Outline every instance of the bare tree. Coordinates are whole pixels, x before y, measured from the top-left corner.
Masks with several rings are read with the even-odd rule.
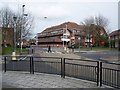
[[[98,15],[100,16],[86,18],[82,23],[83,27],[83,32],[84,30],[85,34],[90,36],[91,34],[93,38],[94,37],[96,40],[96,41],[98,44],[99,45],[100,40],[101,42],[101,36],[104,37],[108,36],[107,35],[106,31],[107,32],[108,31],[107,28],[109,22],[108,19],[101,15]],[[100,33],[103,32],[103,34]]]
[[[89,26],[92,24],[97,25],[95,26],[103,27],[106,31],[107,32],[109,21],[107,18],[101,15],[98,15],[100,16],[91,17],[84,19],[84,21],[82,23],[83,25],[88,27]]]
[[[22,24],[23,28],[23,32],[22,30],[23,38],[25,38],[29,36],[27,35],[31,35],[31,31],[33,28],[33,23],[34,19],[30,13],[29,13],[27,17],[24,18],[23,16],[23,26]]]
[[[96,28],[95,25],[95,21],[94,17],[89,17],[85,19],[83,20],[85,21],[81,22],[81,23],[83,27],[83,30],[86,35],[87,38],[91,36],[92,34],[92,36],[96,33],[98,32],[94,29]]]
[[[1,27],[5,27],[9,28],[7,27],[13,28],[14,24],[14,22],[13,17],[16,16],[17,18],[16,24],[17,32],[16,30],[17,34],[17,41],[19,36],[20,36],[20,31],[22,33],[22,37],[25,38],[29,35],[30,35],[31,32],[30,31],[32,30],[33,26],[33,18],[31,14],[29,13],[27,17],[23,17],[21,13],[17,12],[14,12],[7,7],[6,8],[2,8],[0,11],[0,25]]]
[[[6,8],[2,8],[0,11],[1,16],[0,17],[1,22],[0,23],[1,25],[0,26],[5,27],[12,27],[13,25],[12,21],[13,23],[13,16],[14,14],[10,9]]]
[[[83,20],[85,21],[81,22],[81,23],[86,26],[88,26],[94,23],[94,17],[89,17],[85,19]]]
[[[107,29],[108,23],[109,25],[109,20],[105,17],[101,15],[97,16],[95,18],[95,24],[100,26],[106,29]]]
[[[0,26],[5,28],[6,26],[6,28],[10,27],[12,26],[10,26],[12,21],[12,17],[13,15],[12,14],[14,13],[10,12],[12,11],[7,8],[2,8],[0,11]],[[4,41],[6,34],[6,30],[2,30],[2,41],[4,46],[5,44],[5,39]]]

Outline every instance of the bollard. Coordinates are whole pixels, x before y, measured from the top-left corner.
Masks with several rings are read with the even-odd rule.
[[[16,60],[16,53],[14,51],[12,54],[12,60]]]
[[[69,53],[69,48],[67,48],[67,53]]]
[[[64,47],[64,50],[67,51],[67,47]]]

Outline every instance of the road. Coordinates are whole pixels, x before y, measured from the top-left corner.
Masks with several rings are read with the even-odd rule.
[[[114,51],[106,51],[102,52],[90,52],[86,53],[88,52],[84,53],[76,53],[77,55],[85,57],[92,59],[99,60],[100,58],[113,57],[118,57],[120,54],[120,52],[116,51],[112,52]]]
[[[94,52],[88,52],[90,51],[86,52],[86,50],[84,53],[80,53],[78,52],[74,54],[85,57],[92,59],[99,60],[101,58],[114,57],[119,57],[120,56],[120,52],[116,51],[108,51]],[[36,50],[40,52],[47,52],[47,48],[37,48],[34,50]],[[52,48],[53,53],[54,52],[58,51],[57,50],[59,51],[62,52],[64,51],[59,49],[60,50],[57,49],[59,48]]]

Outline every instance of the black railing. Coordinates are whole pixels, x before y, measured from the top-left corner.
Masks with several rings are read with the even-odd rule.
[[[87,60],[77,59],[73,59],[65,58],[65,62],[66,60],[65,65],[65,75],[68,76],[77,78],[81,79],[88,80],[92,81],[97,82],[97,86],[99,83],[99,74],[98,76],[99,72],[99,70],[98,72],[99,68],[98,64],[99,65],[98,63],[100,62],[96,61]]]
[[[30,69],[32,69],[31,64],[32,66],[32,57],[26,56],[28,57],[24,56],[17,56],[16,60],[12,60],[12,57],[10,56],[5,56],[4,59],[4,65],[2,65],[2,69],[3,68],[5,72],[8,71],[30,71],[30,74],[32,70]]]
[[[107,62],[100,62],[100,86],[102,86],[102,84],[117,88],[120,88],[120,80],[119,79],[120,75],[120,71],[119,66],[120,64]]]
[[[61,75],[61,69],[62,71],[61,66],[61,58],[53,57],[34,57],[34,61],[33,59],[34,63],[34,71],[37,72],[43,73],[54,74]]]
[[[42,57],[24,56],[17,56],[16,60],[12,60],[12,57],[10,56],[4,56],[4,63],[3,68],[5,72],[8,71],[28,71],[31,73],[29,74],[34,74],[36,72],[43,73],[54,74],[61,75],[62,78],[66,78],[64,77],[67,76],[82,79],[92,81],[97,83],[97,86],[102,86],[102,84],[117,88],[120,88],[120,84],[118,80],[118,78],[120,74],[120,70],[116,67],[120,65],[120,64],[111,63],[100,61],[87,60],[79,59],[64,58],[56,57]]]

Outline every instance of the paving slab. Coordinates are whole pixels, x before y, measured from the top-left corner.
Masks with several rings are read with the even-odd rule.
[[[29,74],[29,72],[13,71],[8,71],[5,73],[6,72],[2,72],[2,87],[5,88],[107,88],[107,86],[97,87],[96,83],[94,82],[92,82],[84,80],[73,78],[71,77],[61,78],[60,75],[48,74],[40,73],[36,73],[33,75],[34,74]]]

